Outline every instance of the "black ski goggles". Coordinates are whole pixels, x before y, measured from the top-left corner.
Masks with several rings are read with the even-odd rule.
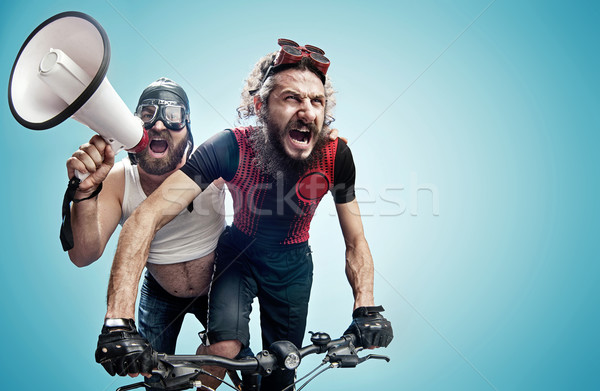
[[[136,115],[143,120],[144,128],[149,129],[155,124],[157,120],[161,120],[165,126],[169,129],[177,131],[182,130],[186,125],[189,120],[189,115],[186,111],[185,107],[179,102],[160,99],[148,99],[141,102],[136,111]]]

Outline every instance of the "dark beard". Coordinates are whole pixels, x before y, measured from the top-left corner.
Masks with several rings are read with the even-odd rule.
[[[136,155],[137,157],[139,167],[143,169],[146,173],[159,176],[175,170],[177,166],[181,161],[187,147],[189,138],[189,134],[185,139],[183,139],[176,145],[172,145],[172,138],[168,130],[159,135],[169,142],[169,150],[166,156],[160,159],[157,159],[150,156],[148,151],[149,147]]]
[[[250,134],[250,141],[255,154],[254,162],[259,169],[265,173],[275,178],[283,177],[292,178],[297,178],[308,170],[323,154],[323,148],[327,141],[327,135],[330,131],[324,126],[319,133],[312,136],[317,138],[315,145],[309,156],[305,159],[294,159],[287,154],[281,142],[281,137],[286,137],[290,128],[303,126],[296,123],[289,123],[284,130],[280,130],[269,121],[269,118],[261,118],[262,128],[254,129]]]

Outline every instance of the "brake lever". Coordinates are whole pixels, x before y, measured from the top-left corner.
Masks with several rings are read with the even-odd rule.
[[[388,356],[376,354],[369,354],[369,355],[359,358],[359,363],[361,363],[367,360],[372,359],[379,359],[384,360],[389,363],[390,359]]]
[[[353,352],[350,352],[350,354],[339,354],[333,353],[327,356],[327,360],[335,367],[342,368],[354,368],[359,364],[364,362],[370,359],[380,359],[389,362],[390,358],[387,356],[375,354],[371,354],[361,357],[360,357]]]
[[[145,387],[145,383],[143,382],[139,382],[137,383],[136,383],[120,387],[115,390],[118,391],[125,391],[134,389],[139,388]]]

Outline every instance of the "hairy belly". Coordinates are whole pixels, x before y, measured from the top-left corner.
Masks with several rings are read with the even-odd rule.
[[[147,263],[146,267],[159,284],[168,292],[174,296],[187,298],[207,295],[213,272],[214,256],[214,252],[204,257],[181,263],[164,265]]]

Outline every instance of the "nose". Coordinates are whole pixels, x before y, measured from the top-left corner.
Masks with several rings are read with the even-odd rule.
[[[298,111],[298,116],[301,120],[307,124],[309,123],[313,123],[317,117],[317,112],[315,108],[312,104],[310,98],[306,98],[301,100],[302,101]]]
[[[167,129],[162,120],[160,120],[160,119],[156,121],[152,127],[152,129],[158,131],[162,131]]]

